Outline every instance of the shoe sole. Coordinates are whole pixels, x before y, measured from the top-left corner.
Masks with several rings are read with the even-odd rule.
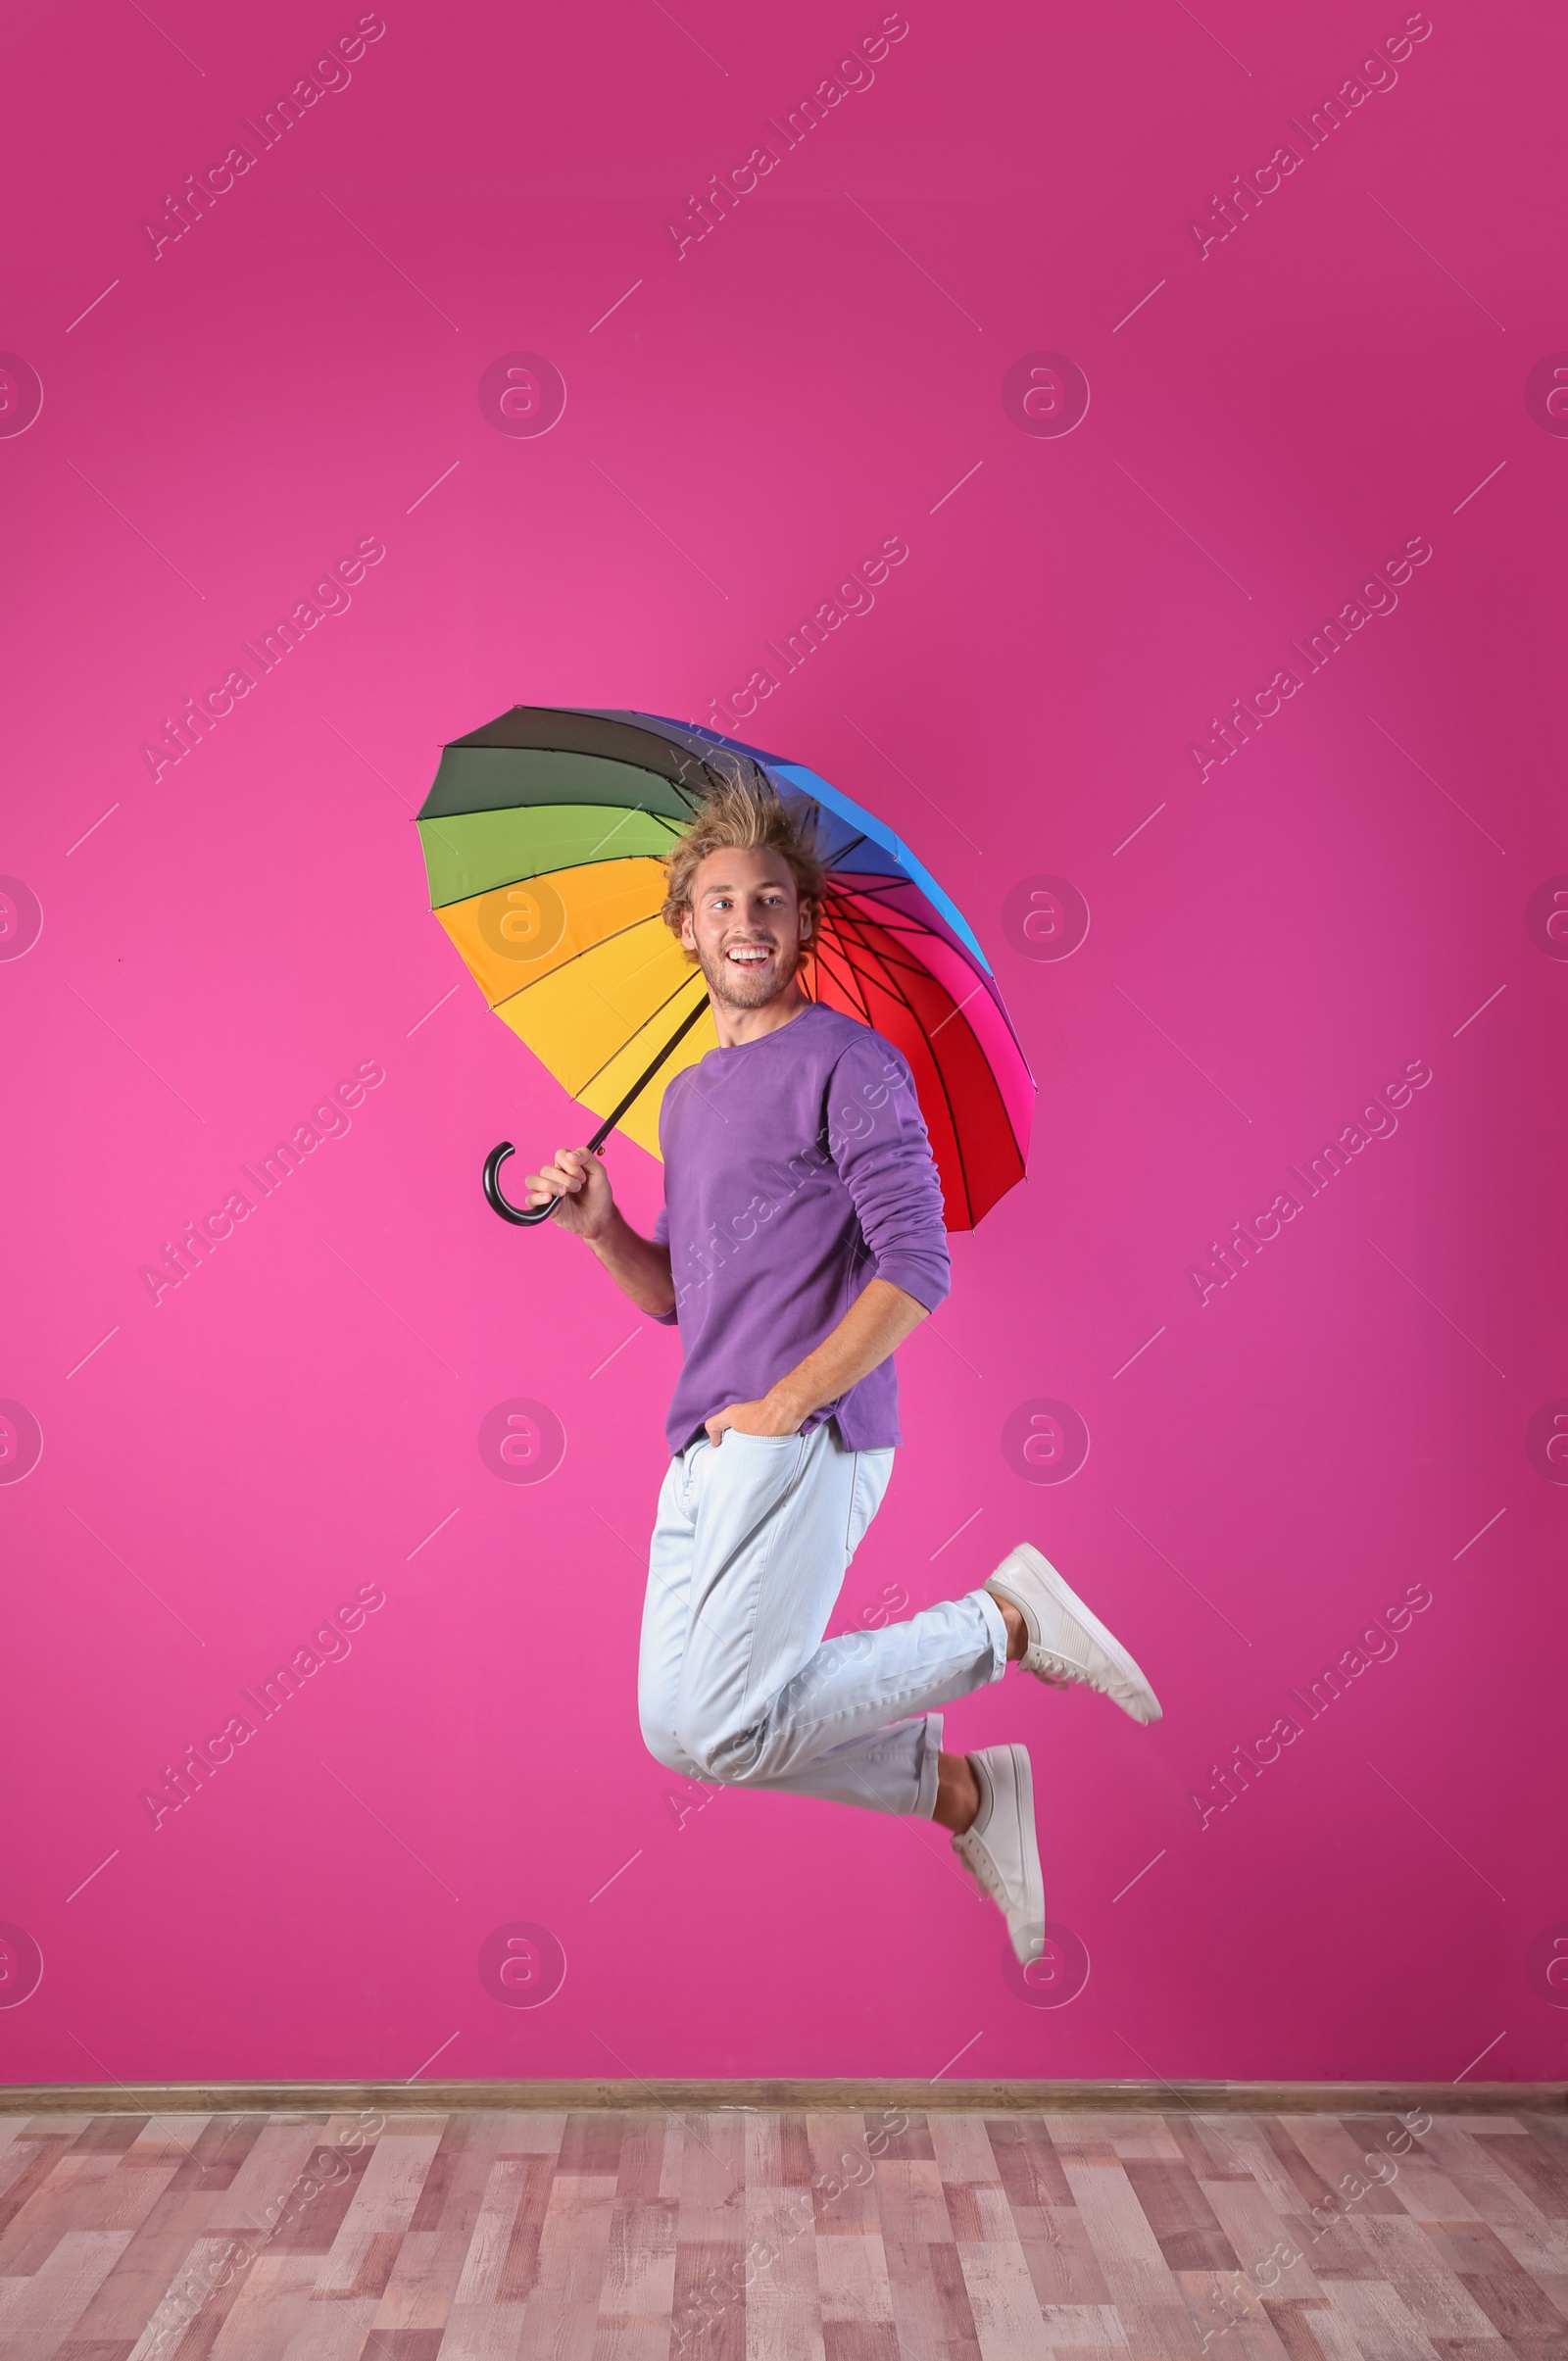
[[[1020,1819],[1020,1851],[1025,1867],[1026,1900],[1032,1925],[1042,1929],[1038,1940],[1031,1938],[1032,1946],[1026,1953],[1021,1951],[1009,1926],[1008,1931],[1015,1956],[1026,1966],[1044,1955],[1045,1901],[1043,1877],[1034,1809],[1032,1767],[1026,1746],[1014,1743],[1005,1748],[1011,1762],[1013,1777],[1013,1802]],[[990,1754],[1004,1749],[985,1749]]]
[[[1076,1595],[1047,1559],[1030,1544],[1017,1545],[1010,1555],[1022,1558],[1055,1601],[1079,1622],[1114,1661],[1147,1695],[1154,1709],[1148,1716],[1132,1712],[1120,1698],[1111,1699],[1143,1727],[1162,1718],[1162,1709],[1146,1676],[1125,1648]],[[1022,1602],[1009,1598],[1009,1601],[1023,1611]],[[995,1589],[997,1577],[993,1577],[987,1588]]]

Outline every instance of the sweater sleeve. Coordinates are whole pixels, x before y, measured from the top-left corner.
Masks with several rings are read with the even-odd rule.
[[[653,1244],[667,1247],[669,1225],[667,1204],[661,1206],[656,1218],[652,1234]],[[678,1309],[674,1306],[663,1314],[652,1313],[645,1315],[663,1325],[678,1325]]]
[[[877,1035],[848,1047],[829,1077],[826,1105],[829,1152],[854,1204],[878,1275],[906,1293],[932,1312],[950,1293],[951,1273],[941,1186],[910,1069],[901,1055]]]
[[[658,1126],[662,1159],[667,1172],[670,1151],[668,1132],[668,1118],[672,1115],[676,1100],[676,1087],[682,1078],[678,1075],[673,1077],[661,1103]],[[669,1247],[669,1213],[666,1182],[666,1196],[657,1214],[652,1233],[652,1241],[657,1246]],[[678,1301],[666,1313],[646,1315],[662,1325],[678,1326]]]

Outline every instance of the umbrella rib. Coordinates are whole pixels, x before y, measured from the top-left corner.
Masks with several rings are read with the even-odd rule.
[[[923,1021],[903,988],[896,980],[890,964],[888,971],[890,978],[890,988],[907,1010],[926,1045],[947,1107],[954,1138],[960,1184],[962,1188],[968,1228],[976,1225],[969,1184],[961,1131],[940,1059],[933,1046],[933,1037],[925,1032]],[[952,1001],[952,997],[933,975],[930,979]],[[965,1027],[978,1052],[980,1047],[967,1023]],[[980,1052],[985,1070],[990,1075],[989,1062]]]
[[[887,952],[876,952],[879,964],[884,964],[891,970],[901,966],[905,972],[925,977],[946,993],[947,988],[926,964],[913,956]],[[850,908],[844,908],[838,913],[841,924],[847,929],[861,929],[874,924],[884,933],[892,931],[884,928],[880,919],[870,919]],[[858,946],[869,951],[874,949],[861,939]]]
[[[879,964],[912,976],[922,976],[938,984],[940,989],[946,990],[929,965],[914,957],[901,954],[895,947],[874,951]],[[855,912],[840,913],[840,922],[847,935],[851,927],[868,922],[858,919]],[[874,947],[867,946],[862,939],[858,944],[859,948],[871,951]]]
[[[835,866],[830,871],[830,891],[846,894],[863,892],[867,894],[887,894],[899,888],[918,891],[907,878],[894,872],[867,871],[863,872],[844,870]]]
[[[892,932],[922,935],[946,943],[989,983],[992,971],[984,965],[976,966],[974,953],[966,946],[949,921],[934,910],[929,920],[891,906],[879,920]],[[875,873],[866,873],[866,882],[852,881],[852,873],[836,873],[829,879],[828,896],[839,901],[856,897],[876,901],[902,888],[923,894],[911,881],[896,874],[880,877]]]
[[[597,754],[580,747],[546,745],[517,746],[501,743],[473,745],[464,740],[444,742],[442,756],[452,751],[466,756],[498,754],[558,754],[588,759],[645,772],[686,799],[689,808],[695,810],[698,804],[682,778],[657,769],[647,761],[633,762],[618,754]],[[687,768],[692,758],[691,749],[682,749],[682,769]],[[494,807],[504,809],[529,809],[526,805]],[[661,737],[660,744],[668,747],[673,742]]]
[[[624,1055],[632,1040],[670,1007],[694,980],[701,982],[706,992],[706,981],[698,970],[695,976],[685,977],[679,986],[641,1020],[623,1042],[590,1074],[578,1085],[572,1087],[571,1095],[580,1100],[616,1058]]]
[[[860,977],[853,962],[848,957],[843,945],[835,938],[832,943],[833,956],[841,962],[843,972],[835,978],[858,1004],[863,1012],[867,1026],[871,1023],[869,1005],[863,990],[859,989]],[[826,937],[818,947],[818,956],[821,957],[826,944]]]
[[[864,977],[874,971],[869,962],[863,971],[857,963],[854,954],[858,947],[853,940],[841,932],[836,923],[832,941],[832,950],[841,966],[846,985],[861,1009],[867,1026],[873,1023],[869,999],[864,987]]]
[[[859,950],[876,962],[877,968],[891,975],[902,965],[910,973],[924,975],[940,989],[945,989],[927,967],[912,959],[903,959],[867,942],[863,931],[866,926],[879,922],[866,919],[852,909],[842,908],[835,913],[842,954],[847,959],[853,950]],[[900,993],[910,1012],[918,1017],[906,995]]]
[[[916,957],[908,956],[901,959],[889,952],[880,955],[881,962],[890,973],[902,964],[905,972],[925,977],[946,993],[949,989],[933,972],[931,968]],[[985,989],[991,997],[993,1006],[997,1006],[995,994],[991,992],[990,980],[987,975],[976,969],[958,947],[951,946],[957,957],[963,959],[963,962],[975,980],[976,989]],[[880,928],[885,923],[879,918],[873,921],[864,919],[861,913],[846,908],[840,914],[847,925],[875,923]],[[1016,1047],[1017,1037],[1010,1018],[1006,1018],[1009,1033]],[[923,930],[931,940],[943,940],[927,930]],[[989,1068],[990,1061],[982,1048],[981,1053]],[[1008,1127],[1010,1132],[1012,1127],[1009,1119]],[[1002,1013],[1006,1017],[1004,1008]],[[969,1030],[973,1033],[972,1025]]]
[[[886,960],[890,984],[908,1010],[926,1043],[949,1111],[971,1228],[975,1220],[967,1167],[968,1161],[963,1135],[941,1058],[934,1046],[936,1028],[925,1032],[924,1022],[897,979],[897,961]],[[958,1003],[945,984],[924,967],[917,970],[950,1000],[950,1010],[941,1022],[959,1021],[969,1038],[980,1066],[996,1094],[1012,1146],[1022,1165],[1022,1155],[989,1058],[963,1012],[963,1004]]]
[[[491,893],[502,891],[513,885],[523,884],[551,876],[564,869],[609,864],[600,862],[591,855],[588,860],[579,861],[555,861],[549,866],[499,878],[477,891],[459,894],[450,902],[432,906],[432,910],[450,909],[463,902],[478,900]],[[681,831],[675,823],[662,814],[646,812],[646,808],[639,808],[646,817],[666,828],[672,838],[678,838]],[[612,853],[608,861],[646,859],[662,860],[662,855]],[[439,831],[439,821],[431,820],[424,823]],[[484,816],[483,813],[441,816]],[[447,839],[443,838],[458,859],[456,851]],[[611,809],[607,807],[583,807],[587,809]],[[520,806],[501,809],[525,809]],[[601,844],[609,840],[602,837]],[[629,811],[621,816],[629,816]]]
[[[903,938],[944,941],[948,940],[934,928],[917,920],[911,920],[902,913],[889,913],[879,910],[874,912],[876,922],[881,925],[892,935]],[[857,906],[848,895],[832,896],[833,905],[853,908]]]
[[[929,922],[896,909],[877,911],[874,922],[896,935],[910,935],[947,942],[951,931],[943,932]],[[854,907],[858,899],[875,900],[873,895],[857,886],[833,884],[823,899],[836,907],[843,907],[856,915],[865,916]],[[961,946],[954,942],[952,946],[972,967],[973,961]]]
[[[900,971],[923,977],[953,1001],[954,995],[927,964],[912,956],[900,956],[891,950],[879,952],[865,942],[862,929],[873,924],[882,932],[892,933],[881,918],[871,919],[847,905],[836,910],[835,915],[848,940],[840,949],[847,951],[849,941],[854,941],[855,947],[876,956],[878,966],[890,974]],[[986,978],[974,969],[966,959],[963,963],[974,977],[977,988],[985,986]],[[906,1005],[919,1020],[907,997],[904,995]],[[961,1004],[955,1003],[955,1012]],[[929,937],[930,929],[923,930]]]
[[[929,1048],[952,1111],[952,1102],[937,1054],[932,1046],[937,1028],[926,1031],[924,1021],[907,994],[896,980],[901,970],[923,977],[950,1001],[950,1011],[942,1020],[944,1025],[954,1017],[962,1018],[962,1004],[957,1003],[946,984],[928,968],[913,961],[901,961],[884,954],[879,960],[879,969],[888,976],[890,989],[895,992],[918,1027]],[[991,1072],[990,1062],[967,1020],[962,1021],[987,1074]],[[848,914],[851,924],[879,923],[859,920],[857,913]],[[858,946],[871,956],[876,948],[862,941]],[[957,1125],[955,1113],[955,1131],[956,1137]]]
[[[564,973],[569,967],[600,950],[644,926],[654,923],[658,920],[658,912],[649,912],[607,934],[506,995],[504,999],[491,1004],[493,1012],[499,1012],[502,1008],[558,974]]]
[[[622,805],[569,801],[557,798],[536,804],[516,803],[466,806],[433,813],[421,812],[415,815],[417,823],[437,828],[442,821],[466,817],[485,817],[500,813],[528,813],[542,810],[589,810],[629,813],[640,812],[678,833],[684,823],[676,816],[657,810],[645,802]]]
[[[898,980],[900,964],[907,964],[909,972],[920,973],[952,1002],[950,1016],[962,1023],[996,1094],[1010,1141],[1022,1170],[1024,1159],[1011,1119],[988,1057],[958,1004],[947,987],[929,969],[880,955],[877,971],[886,975],[888,987],[905,1006],[924,1039],[949,1111],[970,1226],[975,1222],[964,1141],[941,1060],[934,1047],[934,1033],[926,1033],[921,1017]],[[842,926],[856,930],[881,921],[864,920],[854,910],[842,910],[835,914]],[[855,946],[870,955],[873,949],[861,937]],[[840,945],[841,955],[848,959],[849,945]],[[984,978],[977,977],[977,987],[984,984]]]
[[[900,870],[878,870],[857,871],[845,869],[840,864],[842,854],[829,864],[830,890],[846,893],[864,893],[868,895],[890,895],[899,889],[914,893],[929,904],[929,898],[913,880]],[[942,925],[950,925],[933,907],[934,914]]]
[[[924,921],[906,912],[894,911],[876,916],[875,922],[894,935],[916,936],[945,943],[983,981],[987,980],[986,972],[975,967],[973,959],[959,942],[952,938],[952,929],[943,932]],[[862,889],[839,886],[830,889],[828,898],[836,904],[848,906]],[[863,915],[852,910],[851,915]]]
[[[987,992],[995,1008],[1004,1021],[1021,1059],[1023,1053],[1016,1027],[1000,994],[993,972],[988,968],[977,966],[973,957],[961,942],[952,937],[951,929],[944,932],[900,912],[901,924],[879,915],[874,922],[892,934],[923,935],[928,939],[945,943],[965,964]],[[845,902],[851,894],[859,894],[862,888],[830,887],[830,894],[836,902]],[[930,974],[930,970],[915,960],[915,971]],[[852,918],[862,915],[851,910],[848,913]]]

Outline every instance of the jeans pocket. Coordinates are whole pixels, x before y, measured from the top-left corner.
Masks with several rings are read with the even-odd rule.
[[[700,1491],[705,1465],[713,1456],[713,1447],[708,1439],[703,1438],[688,1446],[680,1460],[679,1484],[683,1510],[689,1515],[693,1513]]]
[[[758,1436],[731,1428],[724,1430],[721,1442],[707,1453],[701,1481],[704,1493],[719,1498],[770,1502],[782,1498],[797,1479],[808,1440],[798,1433],[784,1436]]]

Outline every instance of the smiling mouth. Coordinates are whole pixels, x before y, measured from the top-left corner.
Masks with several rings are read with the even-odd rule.
[[[773,947],[769,945],[744,945],[731,947],[725,955],[727,961],[745,969],[756,968],[767,962],[773,955]]]

